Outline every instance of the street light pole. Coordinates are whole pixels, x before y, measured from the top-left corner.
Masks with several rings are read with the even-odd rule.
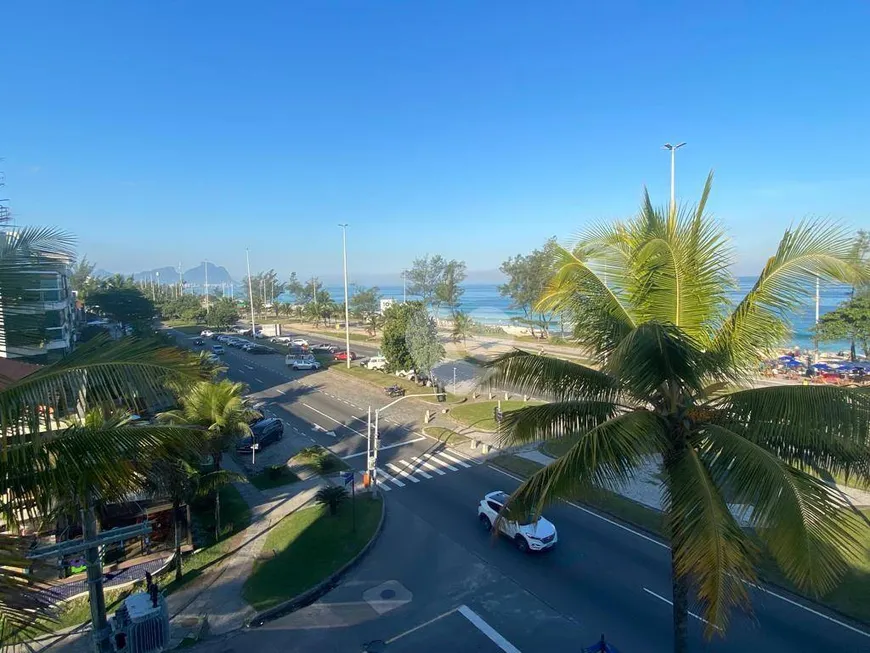
[[[345,316],[346,346],[346,365],[348,369],[351,367],[349,328],[348,281],[347,268],[346,230],[348,223],[338,224],[342,228],[343,234],[343,257],[344,279]]]
[[[402,271],[403,287],[403,304],[407,303],[406,280],[407,273],[407,269],[403,269]]]
[[[670,189],[670,209],[671,213],[675,213],[676,209],[675,198],[675,158],[676,150],[686,145],[686,141],[675,145],[673,145],[667,142],[663,147],[671,152],[671,166]]]
[[[249,251],[246,247],[246,256],[247,272],[249,291],[249,300],[251,311],[251,319],[252,323],[251,332],[252,337],[254,337],[256,332],[255,325],[253,298],[251,279],[250,265],[249,258]]]
[[[206,307],[206,314],[209,310],[209,295],[208,272],[208,262],[206,259],[205,264],[205,281]]]

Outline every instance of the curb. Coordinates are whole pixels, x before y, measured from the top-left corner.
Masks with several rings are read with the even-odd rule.
[[[362,548],[358,554],[339,569],[318,584],[292,598],[273,607],[257,613],[247,621],[244,627],[249,628],[259,627],[268,621],[293,612],[312,603],[335,587],[341,577],[359,563],[375,544],[383,530],[386,514],[386,504],[381,497],[382,509],[380,520],[369,542]]]

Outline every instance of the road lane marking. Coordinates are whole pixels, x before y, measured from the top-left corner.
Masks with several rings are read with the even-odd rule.
[[[429,474],[413,464],[408,462],[404,460],[399,460],[398,462],[403,465],[410,469],[412,474],[418,474],[427,479],[432,479],[433,477]]]
[[[870,639],[870,633],[862,630],[803,604],[758,585],[747,582],[747,584],[756,589],[825,620]],[[669,545],[655,539],[594,512],[575,503],[566,500],[567,504],[596,518],[619,528],[662,548],[670,549]],[[486,465],[491,469],[522,483],[524,479],[492,465]]]
[[[350,430],[359,436],[365,438],[369,437],[346,425],[342,422],[303,402],[302,405],[336,423]]]
[[[260,383],[265,383],[262,380],[256,377],[254,377],[254,380]]]
[[[426,439],[422,436],[414,439],[404,441],[390,445],[378,447],[378,452],[382,451],[395,448],[420,441]],[[361,452],[342,457],[342,460],[345,460],[361,456],[366,455],[367,452]]]
[[[421,482],[415,477],[411,474],[395,465],[392,463],[386,463],[387,468],[388,467],[398,475],[403,476],[415,484]]]
[[[277,393],[278,392],[283,395],[287,394],[286,393],[284,390],[278,389],[277,389]]]
[[[465,605],[461,605],[456,610],[465,617],[470,622],[482,633],[495,644],[505,653],[522,653],[497,631],[493,628],[477,614]]]
[[[641,588],[646,592],[673,607],[672,601],[660,595],[645,587]],[[686,611],[689,615],[704,623],[713,626],[716,630],[721,630],[719,626],[712,624],[708,621],[702,617],[690,611]]]
[[[381,476],[387,480],[390,481],[399,487],[405,487],[405,483],[400,480],[393,477],[384,470],[381,467],[376,468],[377,476]]]
[[[246,364],[245,367],[248,369],[253,371],[254,369],[255,368],[251,366]]]
[[[424,454],[425,458],[449,469],[455,472],[459,469],[455,467],[448,462],[444,460],[437,458],[434,454],[428,453],[430,454]]]
[[[470,468],[471,465],[456,458],[445,451],[442,450],[437,452],[438,455],[446,458],[460,465],[465,468]]]
[[[411,457],[411,460],[435,472],[440,475],[446,475],[446,473],[439,468],[420,458],[416,457]]]

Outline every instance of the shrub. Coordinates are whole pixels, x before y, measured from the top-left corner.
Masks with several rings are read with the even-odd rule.
[[[315,501],[319,504],[324,505],[328,507],[330,515],[334,515],[337,513],[339,506],[347,500],[349,495],[347,491],[344,487],[336,486],[328,486],[320,489],[316,494]]]

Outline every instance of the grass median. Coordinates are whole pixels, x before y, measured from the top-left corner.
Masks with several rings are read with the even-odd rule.
[[[437,439],[442,442],[448,445],[459,446],[467,443],[472,440],[468,437],[450,429],[439,427],[426,427],[422,430],[424,434]]]
[[[497,431],[497,425],[494,418],[494,409],[499,405],[499,401],[481,401],[479,402],[468,402],[450,409],[450,416],[457,421],[472,428],[487,431]],[[532,400],[527,402],[514,400],[504,400],[500,402],[503,413],[533,405],[538,405],[542,402]]]
[[[407,395],[424,395],[416,398],[429,403],[437,403],[447,404],[459,402],[460,398],[448,392],[445,393],[446,397],[446,402],[439,402],[438,397],[432,387],[418,385],[414,382],[404,378],[376,370],[370,370],[364,367],[357,365],[349,368],[343,363],[330,366],[330,370],[371,384],[381,389],[391,386],[396,385],[404,389]]]
[[[870,624],[870,527],[862,530],[862,542],[864,553],[856,559],[848,561],[848,568],[839,585],[822,598],[805,595],[787,579],[770,557],[764,555],[757,566],[759,577],[766,582],[778,585],[793,593],[826,606],[864,623]],[[606,513],[626,523],[634,525],[667,539],[667,533],[662,513],[618,494],[604,490],[600,490],[578,501],[601,512]],[[525,479],[542,467],[539,463],[517,456],[505,454],[491,459],[488,463]],[[870,508],[861,511],[870,520]]]
[[[243,588],[243,598],[259,612],[273,607],[296,596],[318,584],[354,558],[368,543],[374,535],[381,518],[383,502],[366,495],[341,505],[336,516],[329,515],[327,507],[320,505],[299,510],[287,516],[269,532],[261,554]],[[356,511],[356,529],[353,531],[353,514],[354,506]]]

